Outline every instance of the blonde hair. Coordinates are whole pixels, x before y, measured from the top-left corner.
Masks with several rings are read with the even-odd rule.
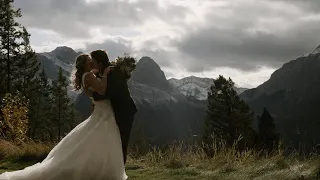
[[[81,89],[83,85],[82,86],[83,81],[82,83],[82,77],[85,72],[86,59],[87,60],[89,56],[90,55],[84,54],[79,55],[76,59],[76,70],[74,74],[74,80],[73,85],[74,83],[74,88],[75,90],[79,90]]]

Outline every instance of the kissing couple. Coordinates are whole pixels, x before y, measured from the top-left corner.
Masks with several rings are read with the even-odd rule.
[[[0,180],[124,180],[128,178],[125,172],[125,167],[128,143],[134,117],[134,115],[137,111],[136,107],[128,89],[127,81],[130,77],[132,72],[135,68],[135,60],[129,57],[119,58],[113,67],[106,52],[102,50],[97,50],[90,53],[90,55],[85,54],[79,55],[76,59],[76,69],[74,81],[74,86],[76,90],[83,90],[87,96],[89,96],[95,106],[91,116],[77,126],[69,133],[54,147],[43,161],[21,170],[0,174]]]

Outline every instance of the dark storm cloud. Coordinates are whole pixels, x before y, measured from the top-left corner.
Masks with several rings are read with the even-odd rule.
[[[250,70],[265,65],[265,66],[278,67],[282,64],[297,57],[298,56],[313,50],[320,42],[320,38],[315,37],[315,33],[320,32],[320,27],[316,26],[314,28],[308,29],[292,29],[292,31],[282,35],[268,34],[263,32],[259,32],[252,37],[238,30],[221,30],[212,28],[210,29],[203,29],[188,35],[181,41],[176,44],[181,52],[187,55],[194,57],[196,60],[194,64],[200,66],[207,65],[215,67],[220,66],[225,66],[239,68],[245,70]]]
[[[81,37],[89,35],[89,27],[112,27],[127,28],[133,25],[143,24],[147,19],[155,17],[169,21],[174,18],[184,17],[187,9],[180,6],[173,5],[164,10],[159,7],[158,1],[154,0],[141,0],[130,2],[127,0],[120,1],[114,0],[99,1],[87,3],[85,0],[43,0],[39,1],[33,0],[15,0],[15,7],[21,8],[23,13],[22,24],[30,27],[34,27],[42,29],[54,30],[60,34],[68,37]]]
[[[181,68],[191,72],[199,72],[219,67],[228,67],[250,71],[262,66],[278,68],[284,63],[296,58],[301,55],[311,51],[320,44],[320,16],[318,12],[320,1],[314,0],[224,0],[230,4],[222,7],[211,7],[204,10],[200,9],[192,11],[185,6],[171,5],[167,8],[161,8],[156,0],[141,0],[130,2],[126,0],[121,1],[111,0],[87,3],[83,0],[16,0],[15,5],[22,8],[23,17],[22,23],[28,27],[35,27],[41,29],[52,30],[67,38],[76,38],[89,36],[89,27],[98,27],[109,33],[108,29],[114,33],[122,32],[126,29],[132,30],[127,34],[133,33],[140,34],[130,27],[141,27],[145,22],[154,18],[160,19],[168,25],[177,26],[186,32],[175,36],[170,34],[169,43],[169,49],[160,45],[155,48],[149,48],[166,37],[156,38],[144,41],[144,45],[140,50],[133,49],[133,42],[124,39],[110,40],[100,43],[86,43],[87,51],[98,49],[107,49],[112,59],[125,52],[132,53],[142,56],[146,55],[151,57],[162,66],[169,67],[178,64]],[[205,17],[198,20],[205,23],[191,24],[182,20],[189,14],[199,15],[194,11],[204,11]],[[206,2],[218,2],[214,0]],[[194,2],[190,0],[184,2]]]
[[[262,66],[266,66],[274,68],[278,68],[284,63],[297,58],[299,56],[311,51],[320,44],[320,36],[318,36],[320,29],[320,20],[304,20],[298,18],[306,17],[307,13],[303,13],[302,6],[299,12],[293,12],[299,10],[299,6],[289,5],[288,3],[288,8],[292,8],[293,10],[288,9],[281,11],[281,6],[286,5],[284,2],[276,1],[265,1],[263,4],[256,3],[239,5],[235,4],[231,8],[234,15],[225,19],[223,18],[217,18],[214,14],[209,14],[207,18],[209,24],[192,32],[189,32],[179,40],[173,42],[173,45],[176,46],[181,53],[187,56],[193,57],[193,63],[186,63],[188,70],[196,72],[202,71],[209,67],[230,67],[245,70],[253,70]],[[260,25],[261,19],[271,22],[261,29]],[[283,30],[276,30],[287,26],[291,27]],[[283,23],[271,23],[273,21],[280,21]]]

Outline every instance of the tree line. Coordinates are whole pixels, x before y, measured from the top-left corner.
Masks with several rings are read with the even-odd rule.
[[[0,138],[12,141],[23,141],[27,139],[40,140],[44,141],[60,139],[63,133],[71,129],[75,126],[75,122],[77,118],[75,111],[67,94],[68,82],[60,67],[58,78],[50,82],[36,55],[35,51],[31,48],[30,41],[30,35],[25,27],[16,21],[18,18],[22,17],[20,9],[15,9],[13,5],[14,0],[0,0],[0,99],[2,100],[0,103],[1,110],[0,115]]]

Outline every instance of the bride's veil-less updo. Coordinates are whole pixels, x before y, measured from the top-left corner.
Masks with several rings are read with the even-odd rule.
[[[88,59],[89,55],[85,54],[81,54],[83,55],[79,55],[76,59],[76,66],[75,64],[76,69],[74,74],[74,78],[73,82],[74,88],[75,90],[79,90],[81,89],[83,85],[81,84],[83,83],[82,80],[82,76],[85,72],[85,68],[87,59]]]

